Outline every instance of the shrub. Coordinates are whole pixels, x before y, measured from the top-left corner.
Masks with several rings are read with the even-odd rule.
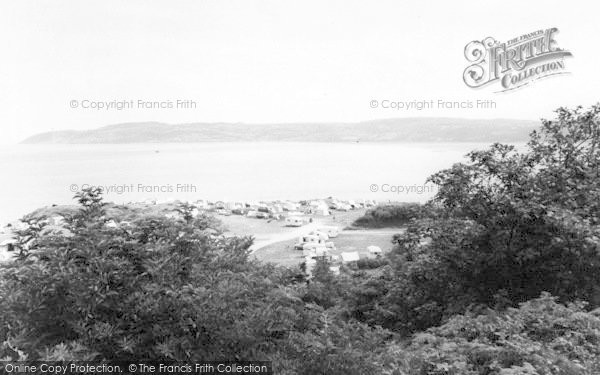
[[[65,357],[135,360],[251,359],[264,358],[280,339],[280,333],[305,329],[303,305],[300,299],[280,284],[277,271],[269,266],[262,266],[248,260],[249,238],[224,238],[215,234],[209,226],[215,221],[205,217],[193,218],[185,213],[187,207],[181,207],[183,214],[180,220],[152,217],[141,218],[128,229],[106,227],[99,191],[86,191],[79,195],[81,209],[66,221],[70,236],[49,236],[38,238],[13,262],[3,266],[0,275],[2,304],[0,308],[0,337],[15,350],[6,349],[2,356],[18,358],[18,351],[30,359],[46,359],[56,356],[57,350]]]
[[[365,214],[354,221],[353,226],[370,228],[385,227],[404,226],[412,220],[435,215],[436,210],[431,205],[424,205],[417,203],[403,203],[405,204],[386,205],[382,205],[369,209]]]
[[[538,374],[553,374],[592,375],[600,372],[600,311],[586,312],[585,304],[577,303],[566,305],[558,304],[555,298],[544,292],[540,297],[522,304],[517,308],[511,308],[501,314],[491,309],[480,315],[468,314],[455,316],[442,326],[415,335],[405,347],[389,348],[392,352],[397,354],[399,368],[403,369],[405,374],[437,374],[476,375],[499,374],[505,375]]]
[[[384,257],[377,257],[375,258],[362,258],[357,261],[358,270],[359,269],[375,269],[386,265],[390,262]]]

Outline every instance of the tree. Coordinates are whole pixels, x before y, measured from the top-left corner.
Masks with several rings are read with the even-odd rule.
[[[389,257],[392,271],[391,281],[386,283],[385,294],[373,301],[372,310],[361,309],[374,323],[406,333],[417,331],[439,324],[452,315],[476,308],[480,305],[500,308],[514,306],[537,296],[545,290],[565,301],[588,300],[593,308],[600,305],[600,147],[600,105],[586,111],[559,109],[555,120],[543,120],[541,130],[532,133],[530,141],[523,152],[510,145],[495,144],[486,150],[468,153],[468,162],[457,164],[430,177],[428,181],[437,185],[439,189],[431,204],[439,207],[436,214],[410,222],[406,231],[394,237],[395,249]]]
[[[511,146],[495,144],[489,150],[471,152],[469,164],[460,164],[431,176],[430,181],[441,186],[435,200],[451,213],[452,217],[473,225],[473,232],[433,238],[432,249],[450,237],[470,244],[460,248],[464,251],[451,252],[450,268],[459,272],[466,290],[473,290],[478,301],[490,303],[495,292],[503,291],[514,304],[534,297],[542,291],[549,291],[565,300],[586,299],[597,305],[600,301],[600,214],[600,147],[600,104],[586,111],[559,108],[556,120],[543,120],[541,130],[533,132],[526,152],[520,153]],[[456,260],[466,260],[464,265],[457,264]],[[439,234],[439,224],[434,232]],[[444,256],[433,250],[440,257]]]
[[[85,190],[76,196],[80,203],[80,210],[67,220],[69,235],[44,237],[29,247],[27,255],[3,267],[1,274],[1,338],[32,359],[67,358],[174,360],[242,358],[252,359],[261,358],[276,341],[272,333],[293,330],[302,319],[296,316],[302,305],[301,300],[275,282],[278,273],[248,260],[249,238],[221,238],[201,224],[206,221],[179,221],[162,217],[142,217],[126,229],[107,227],[100,191]],[[10,349],[5,355],[16,355]]]
[[[335,373],[356,374],[381,372],[383,347],[374,350],[372,346],[388,340],[386,335],[363,324],[338,320],[336,312],[303,300],[307,289],[293,279],[294,272],[250,259],[248,249],[253,240],[247,237],[224,237],[220,235],[220,224],[213,218],[205,216],[170,218],[163,216],[140,216],[129,225],[108,226],[107,211],[99,191],[85,190],[76,197],[80,203],[79,210],[66,218],[66,231],[57,233],[39,232],[30,244],[26,255],[0,267],[0,360],[58,360],[73,361],[90,360],[156,361],[261,360],[272,361],[275,373],[289,374],[308,373]],[[317,268],[317,278],[326,283],[334,283],[326,263]],[[339,301],[339,293],[335,292],[334,304]],[[345,360],[351,354],[355,359]]]

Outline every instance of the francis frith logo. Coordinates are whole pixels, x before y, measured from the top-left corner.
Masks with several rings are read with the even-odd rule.
[[[491,37],[486,38],[480,41],[473,41],[466,45],[464,52],[466,58],[470,64],[464,71],[463,78],[466,85],[473,88],[477,88],[498,82],[500,86],[499,92],[517,89],[541,78],[568,73],[565,67],[565,58],[573,55],[567,50],[559,48],[555,38],[558,31],[557,27],[543,30],[542,29],[516,37],[506,42],[500,42]]]

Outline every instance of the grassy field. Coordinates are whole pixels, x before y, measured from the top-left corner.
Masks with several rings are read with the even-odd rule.
[[[401,229],[387,229],[385,230],[363,230],[343,231],[338,237],[331,239],[336,244],[336,250],[331,252],[332,255],[338,255],[344,252],[359,251],[361,258],[368,255],[367,247],[373,245],[378,246],[385,252],[391,250],[392,246],[391,240],[393,235],[402,231]],[[302,251],[294,250],[293,246],[297,240],[292,240],[279,242],[256,250],[253,254],[256,258],[262,261],[274,263],[289,267],[294,267],[303,262]]]
[[[226,234],[239,236],[252,235],[255,239],[255,243],[266,242],[273,238],[284,237],[287,233],[305,232],[301,227],[287,227],[283,221],[249,218],[237,215],[223,216],[219,214],[214,216],[221,221],[226,229]],[[365,209],[342,212],[337,211],[332,215],[327,216],[313,215],[309,216],[313,219],[315,225],[322,226],[336,226],[341,230],[350,225],[357,218],[364,215]],[[301,233],[292,237],[299,237]],[[311,229],[306,229],[307,234]]]

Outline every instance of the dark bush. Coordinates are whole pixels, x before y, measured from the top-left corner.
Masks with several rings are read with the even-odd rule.
[[[424,205],[417,203],[404,203],[406,204],[381,205],[367,210],[365,214],[354,221],[353,226],[358,227],[372,228],[385,227],[397,227],[406,225],[412,220],[420,219],[426,217],[430,217],[436,214],[436,209],[430,205]]]
[[[571,304],[567,306],[557,303],[556,299],[545,293],[540,297],[503,312],[488,310],[481,314],[468,314],[455,316],[442,326],[415,335],[405,347],[397,347],[393,352],[397,353],[397,364],[408,375],[433,374],[479,375],[495,374],[506,375],[547,374],[591,375],[600,373],[600,311],[587,312],[584,308],[584,304]]]
[[[389,262],[387,258],[383,257],[377,257],[375,258],[362,258],[357,261],[357,265],[358,269],[375,269],[386,265],[390,263]]]
[[[300,299],[280,288],[274,270],[249,262],[247,249],[251,242],[248,238],[220,238],[210,226],[215,220],[204,217],[194,218],[186,214],[187,208],[181,206],[182,220],[175,220],[158,217],[142,217],[127,230],[106,227],[102,204],[98,192],[84,192],[79,197],[82,207],[77,214],[69,218],[67,227],[72,235],[38,238],[13,262],[3,267],[1,273],[2,291],[2,338],[32,359],[65,356],[131,360],[179,360],[264,357],[277,340],[273,340],[272,331],[303,330],[302,305]]]

